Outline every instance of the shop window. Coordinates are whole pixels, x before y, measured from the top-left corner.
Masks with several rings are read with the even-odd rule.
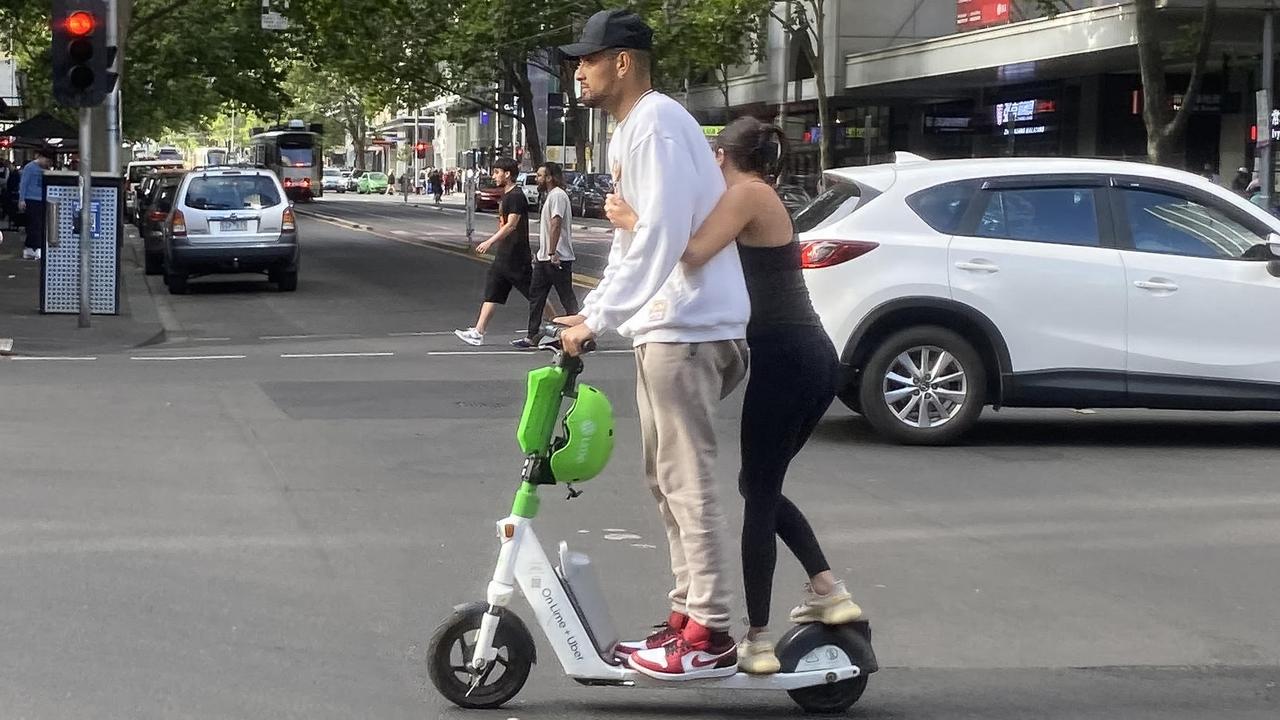
[[[1035,188],[999,190],[986,193],[985,209],[976,232],[977,236],[1035,242],[1095,247],[1101,246],[1097,217],[1095,195],[1093,188]]]

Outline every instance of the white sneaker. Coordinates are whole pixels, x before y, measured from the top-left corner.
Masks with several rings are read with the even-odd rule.
[[[30,248],[23,248],[23,260],[33,260],[38,258],[35,253],[36,251]]]
[[[820,623],[830,625],[838,625],[853,622],[862,616],[862,609],[853,602],[844,582],[840,581],[835,583],[834,590],[828,595],[817,594],[809,583],[805,584],[806,596],[804,602],[791,611],[790,618],[794,623]]]
[[[776,656],[774,644],[766,635],[762,635],[753,640],[743,639],[737,646],[738,669],[743,672],[756,675],[767,675],[779,672],[781,668],[780,662]]]
[[[467,344],[475,346],[481,346],[484,342],[484,334],[479,332],[473,327],[463,330],[455,330],[454,335]]]
[[[42,250],[38,248],[33,250],[33,259],[39,261],[42,257]]]

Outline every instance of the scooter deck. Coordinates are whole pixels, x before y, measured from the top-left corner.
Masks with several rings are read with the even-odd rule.
[[[617,673],[606,677],[590,677],[572,676],[574,680],[584,685],[621,687],[710,688],[724,690],[757,690],[766,691],[791,690],[834,683],[862,676],[861,668],[853,664],[837,668],[799,672],[781,672],[768,675],[756,675],[740,672],[727,677],[686,680],[664,680],[656,679],[628,668],[617,667]]]

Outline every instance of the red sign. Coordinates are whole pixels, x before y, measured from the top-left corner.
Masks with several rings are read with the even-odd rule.
[[[1010,22],[1011,0],[957,0],[957,29],[962,31],[983,28]]]

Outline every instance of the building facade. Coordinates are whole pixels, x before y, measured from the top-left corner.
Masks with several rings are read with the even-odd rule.
[[[824,73],[830,109],[829,141],[833,166],[882,161],[901,149],[934,158],[1010,155],[1058,155],[1141,159],[1147,156],[1135,8],[1130,0],[1077,0],[1055,17],[1045,17],[1037,3],[999,0],[918,0],[911,2],[880,2],[876,0],[828,0],[824,37],[827,53],[821,68],[811,68],[799,46],[807,39],[790,35],[771,21],[766,60],[737,69],[729,83],[728,108],[719,87],[699,87],[689,93],[688,106],[704,125],[716,126],[744,113],[783,121],[793,149],[789,173],[808,186],[817,185],[818,167],[817,71]],[[1261,16],[1272,4],[1266,0],[1221,0],[1205,80],[1187,129],[1180,161],[1197,172],[1208,166],[1225,175],[1253,164],[1254,90],[1259,87],[1262,49]],[[1196,0],[1164,0],[1160,17],[1162,37],[1172,38],[1200,17],[1204,2]],[[1176,93],[1188,82],[1189,65],[1173,62],[1168,67],[1169,92]]]

